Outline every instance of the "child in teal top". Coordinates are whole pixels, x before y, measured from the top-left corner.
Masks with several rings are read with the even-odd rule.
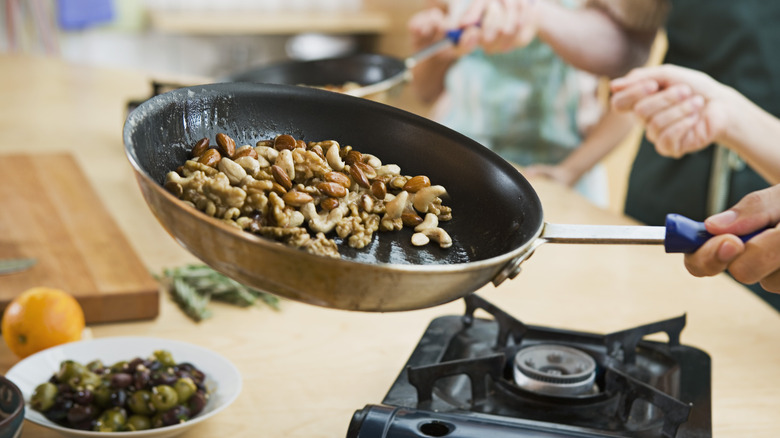
[[[432,63],[441,62],[441,89],[433,118],[443,124],[468,136],[494,151],[507,160],[522,167],[541,164],[557,165],[582,143],[585,130],[584,119],[599,119],[601,108],[595,98],[596,80],[568,65],[545,43],[536,38],[523,47],[500,53],[487,53],[479,48],[463,56],[452,55],[445,61],[433,59]],[[597,166],[579,179],[575,188],[597,205],[606,206],[608,198],[606,175],[602,166]],[[451,12],[469,1],[450,1],[446,8]],[[424,25],[422,20],[410,26]]]

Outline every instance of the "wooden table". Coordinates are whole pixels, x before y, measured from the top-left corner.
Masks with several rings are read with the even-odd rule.
[[[709,352],[713,363],[713,430],[716,437],[775,437],[780,429],[780,377],[780,319],[777,313],[748,291],[725,276],[697,280],[686,273],[679,255],[665,255],[660,247],[566,245],[547,244],[538,249],[517,278],[498,287],[488,285],[477,292],[527,324],[606,333],[687,313],[688,321],[681,341]],[[343,437],[353,412],[367,403],[380,403],[429,322],[438,315],[462,313],[461,302],[413,312],[372,314],[330,310],[286,301],[278,313],[264,308],[244,309],[214,304],[214,318],[194,324],[163,294],[160,299],[160,314],[156,320],[91,326],[93,338],[122,335],[155,336],[198,343],[227,357],[240,369],[244,380],[243,392],[235,403],[185,437]],[[155,272],[195,260],[165,233],[143,201],[123,151],[121,135],[127,100],[149,95],[149,76],[137,72],[105,70],[72,65],[56,60],[0,55],[0,154],[19,151],[72,152],[109,211],[149,269]],[[542,198],[547,221],[561,223],[628,224],[632,221],[595,208],[569,190],[542,180],[532,182]],[[0,345],[0,371],[5,371],[18,361],[4,345]],[[47,437],[45,430],[27,422],[22,437]]]

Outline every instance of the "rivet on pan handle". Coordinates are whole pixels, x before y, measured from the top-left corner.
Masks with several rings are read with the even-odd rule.
[[[528,259],[539,246],[546,242],[546,240],[540,238],[533,241],[530,246],[517,257],[513,259],[505,265],[493,279],[492,282],[496,287],[506,280],[515,278],[522,270],[521,265],[526,259]]]

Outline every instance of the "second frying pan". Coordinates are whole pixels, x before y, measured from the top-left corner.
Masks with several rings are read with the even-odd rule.
[[[445,38],[421,50],[405,59],[401,59],[385,55],[375,54],[361,54],[332,58],[304,61],[289,61],[258,67],[226,76],[222,81],[229,82],[251,82],[311,86],[316,87],[341,86],[350,82],[360,84],[359,88],[349,90],[345,93],[358,97],[369,97],[390,91],[410,80],[411,76],[411,68],[419,62],[456,43],[463,31],[454,30],[447,33]]]

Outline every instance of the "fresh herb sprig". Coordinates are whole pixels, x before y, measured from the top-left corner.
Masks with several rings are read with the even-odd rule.
[[[279,298],[271,294],[254,289],[244,285],[219,273],[205,265],[192,264],[179,267],[164,269],[162,273],[158,278],[167,288],[172,298],[185,313],[189,317],[195,321],[201,321],[214,315],[208,306],[211,299],[243,307],[247,307],[264,303],[275,310],[279,310]]]

